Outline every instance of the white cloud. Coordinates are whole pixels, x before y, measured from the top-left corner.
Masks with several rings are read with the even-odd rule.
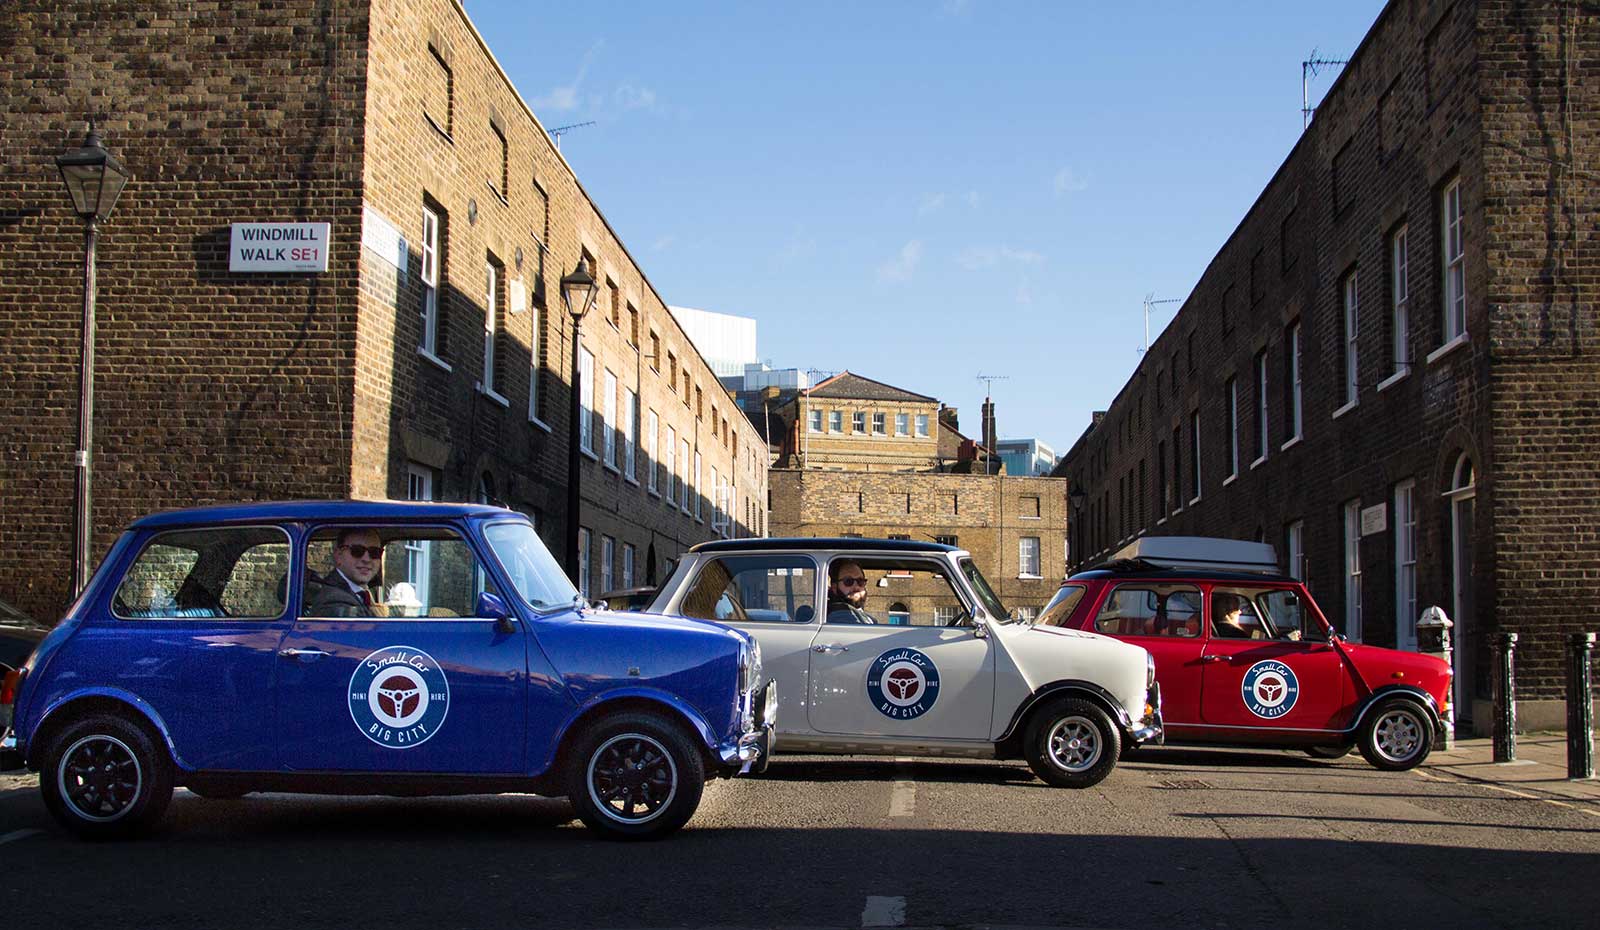
[[[564,112],[576,109],[579,103],[580,88],[594,55],[604,44],[604,40],[596,40],[585,53],[576,75],[571,83],[554,88],[546,95],[534,98],[531,104],[535,111],[553,111]]]
[[[1001,264],[1034,265],[1044,263],[1045,257],[1040,253],[1030,249],[1016,249],[1006,245],[1000,246],[976,246],[965,249],[957,257],[957,263],[967,270],[972,271],[992,268]]]
[[[877,270],[877,278],[880,283],[902,283],[910,280],[921,259],[923,248],[921,240],[911,240],[902,247],[894,258],[880,265]]]
[[[1074,172],[1070,166],[1064,166],[1056,174],[1053,181],[1054,192],[1057,197],[1061,197],[1067,194],[1082,191],[1088,188],[1088,181]]]
[[[646,87],[639,87],[630,83],[624,83],[618,87],[614,93],[614,98],[618,106],[625,110],[641,109],[654,110],[657,105],[657,98],[654,90]]]
[[[941,192],[932,194],[924,194],[917,212],[919,216],[925,216],[941,210],[946,203],[947,195]]]

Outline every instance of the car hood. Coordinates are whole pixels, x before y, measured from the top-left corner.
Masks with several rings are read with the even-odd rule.
[[[641,630],[682,630],[686,628],[726,634],[730,633],[744,639],[744,634],[717,622],[666,614],[613,610],[601,610],[586,610],[582,612],[582,619],[587,622],[600,622]]]
[[[1371,691],[1401,683],[1423,688],[1438,701],[1442,701],[1451,675],[1451,666],[1441,658],[1426,654],[1342,640],[1339,645],[1356,672]]]
[[[1030,691],[1066,679],[1092,683],[1112,694],[1135,719],[1141,714],[1144,703],[1148,653],[1141,647],[1096,633],[1051,626],[1012,624],[994,624],[991,629],[1002,648],[1001,661],[1010,661]]]

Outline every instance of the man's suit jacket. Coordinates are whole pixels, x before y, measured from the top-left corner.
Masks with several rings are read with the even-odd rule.
[[[846,600],[830,598],[827,604],[826,622],[847,624],[851,623],[860,624],[874,624],[878,622],[873,616],[865,611],[850,605]]]
[[[307,580],[304,615],[316,617],[371,617],[373,613],[356,592],[352,591],[342,575],[335,569],[324,575],[309,574]]]

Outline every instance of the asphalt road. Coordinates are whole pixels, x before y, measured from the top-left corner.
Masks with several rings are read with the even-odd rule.
[[[429,928],[906,927],[1456,927],[1597,926],[1600,916],[1600,806],[1553,805],[1428,773],[1378,773],[1355,756],[1329,763],[1286,752],[1235,752],[1168,747],[1125,761],[1100,787],[1082,792],[1047,788],[1018,763],[780,756],[764,778],[712,783],[691,825],[667,841],[631,845],[596,840],[574,820],[566,803],[524,796],[409,799],[253,795],[239,801],[209,801],[180,790],[157,836],[136,843],[92,844],[72,840],[52,825],[33,787],[11,778],[0,789],[0,892],[8,924],[23,927]]]

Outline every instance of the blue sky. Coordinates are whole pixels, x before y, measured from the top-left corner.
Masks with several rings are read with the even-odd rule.
[[[1008,376],[994,385],[1001,437],[1039,437],[1063,453],[1124,384],[1138,360],[1144,296],[1184,298],[1301,133],[1301,62],[1314,48],[1328,59],[1351,54],[1384,5],[1376,0],[1121,5],[940,0],[924,3],[527,3],[522,0],[465,0],[468,13],[546,128],[594,120],[563,137],[563,154],[660,293],[670,303],[757,318],[760,353],[775,366],[854,371],[961,407],[964,432],[976,434],[985,373]],[[1175,304],[1152,315],[1152,337],[1170,320]],[[1312,83],[1313,102],[1334,80],[1328,73]]]

